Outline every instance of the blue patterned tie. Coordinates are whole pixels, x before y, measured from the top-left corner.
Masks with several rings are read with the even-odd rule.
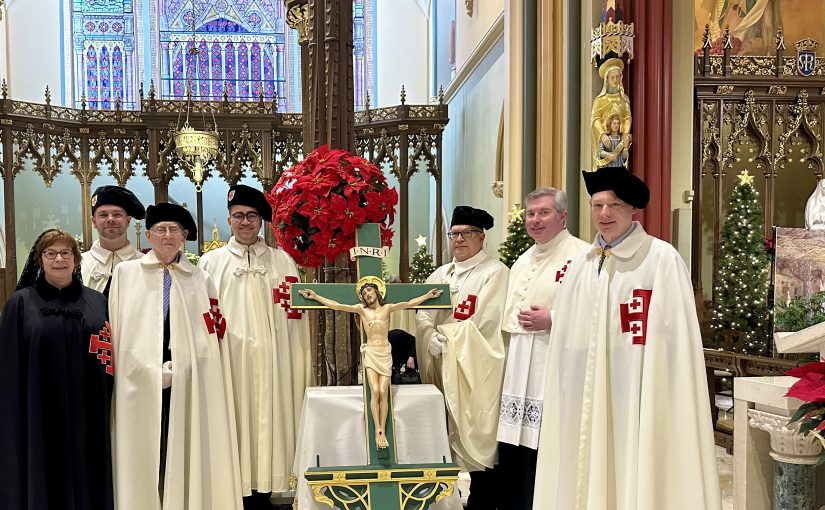
[[[163,294],[163,316],[165,320],[168,316],[170,299],[171,277],[170,273],[167,267],[164,267]]]

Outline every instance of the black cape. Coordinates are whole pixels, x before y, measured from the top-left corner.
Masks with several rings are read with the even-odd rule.
[[[68,287],[58,290],[40,277],[34,285],[20,289],[11,296],[0,318],[0,461],[0,507],[10,510],[113,510],[111,455],[109,417],[114,366],[111,362],[107,318],[107,299],[101,294],[83,286],[76,280]]]

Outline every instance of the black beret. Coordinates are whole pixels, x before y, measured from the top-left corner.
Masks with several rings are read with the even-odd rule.
[[[602,191],[613,191],[618,198],[630,205],[639,209],[645,208],[650,198],[650,191],[646,183],[632,173],[625,167],[603,167],[593,171],[582,171],[582,173],[587,191],[590,196]]]
[[[237,205],[242,205],[254,208],[264,221],[271,221],[272,217],[272,209],[265,197],[262,191],[243,184],[239,184],[230,187],[227,198],[227,208]]]
[[[483,209],[478,209],[468,206],[456,206],[453,212],[451,223],[451,226],[458,225],[468,225],[478,227],[487,230],[493,227],[494,223],[493,217]]]
[[[125,188],[113,185],[105,185],[97,188],[92,195],[91,200],[91,207],[92,215],[100,206],[107,205],[111,205],[118,206],[124,209],[129,216],[139,220],[145,217],[145,208],[132,192]]]
[[[147,208],[145,225],[148,230],[157,223],[165,221],[173,221],[179,223],[188,233],[186,239],[190,241],[197,241],[197,227],[193,218],[187,209],[177,204],[165,203],[158,203]]]

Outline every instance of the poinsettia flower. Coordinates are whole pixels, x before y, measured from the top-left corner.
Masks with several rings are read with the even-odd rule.
[[[318,255],[323,257],[330,261],[334,260],[343,250],[345,250],[344,246],[347,236],[341,233],[338,233],[333,235],[331,231],[321,231],[313,235],[312,238],[314,250]]]
[[[354,232],[358,226],[368,221],[379,223],[386,229],[394,220],[394,206],[397,202],[397,192],[387,186],[386,180],[378,168],[368,160],[340,149],[331,149],[327,146],[322,146],[306,156],[304,160],[282,172],[281,176],[267,197],[273,208],[272,227],[280,246],[300,264],[306,267],[322,264],[324,258],[332,260],[354,245]],[[382,230],[382,237],[391,242],[392,230]]]
[[[387,246],[391,247],[393,238],[393,230],[387,227],[382,224],[380,228],[380,234],[382,246]]]
[[[355,194],[360,194],[367,189],[368,186],[366,182],[362,180],[351,174],[346,177],[343,182],[343,191],[345,195],[349,196]]]
[[[381,211],[389,216],[389,224],[394,223],[395,207],[398,202],[398,196],[397,191],[393,188],[385,188],[379,193],[381,202]]]
[[[296,240],[296,239],[300,240],[305,233],[302,229],[294,225],[290,224],[286,224],[283,229],[284,237],[290,239]]]
[[[313,168],[317,166],[319,162],[326,156],[329,151],[329,146],[326,144],[320,146],[307,155],[303,161],[298,165],[302,165],[306,167]]]
[[[346,198],[339,195],[334,195],[330,197],[331,201],[331,208],[334,213],[329,224],[333,228],[339,228],[345,234],[349,234],[354,233],[358,226],[365,223],[366,217],[365,211],[359,207],[360,196],[356,195],[352,195]]]
[[[814,362],[797,367],[786,372],[786,375],[800,378],[789,389],[786,396],[797,398],[806,402],[825,402],[825,362]]]
[[[333,187],[339,184],[340,180],[323,172],[316,172],[311,175],[305,176],[302,179],[309,185],[303,189],[305,189],[311,193],[320,196],[324,196],[328,194]]]
[[[305,204],[300,207],[297,211],[308,220],[309,225],[317,228],[324,229],[328,224],[332,210],[322,204],[319,197],[310,197]]]
[[[386,198],[382,196],[380,192],[368,191],[363,193],[364,201],[364,207],[366,214],[367,221],[374,222],[382,222],[387,216]]]

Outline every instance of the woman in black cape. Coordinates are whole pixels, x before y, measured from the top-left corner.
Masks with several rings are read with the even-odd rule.
[[[107,301],[103,295],[82,285],[79,271],[80,253],[73,235],[52,228],[40,235],[30,253],[16,290],[6,304],[0,317],[0,470],[0,507],[10,510],[113,510],[109,413],[114,370],[107,318]]]

